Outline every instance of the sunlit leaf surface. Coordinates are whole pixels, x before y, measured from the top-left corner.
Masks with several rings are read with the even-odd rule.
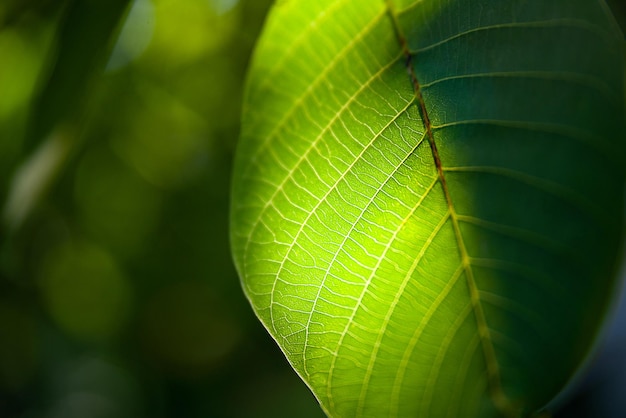
[[[508,417],[527,416],[542,407],[563,387],[587,354],[611,293],[622,231],[624,112],[622,35],[601,0],[567,0],[329,1],[279,1],[270,16],[249,73],[241,138],[235,169],[231,232],[236,264],[254,310],[331,417]]]

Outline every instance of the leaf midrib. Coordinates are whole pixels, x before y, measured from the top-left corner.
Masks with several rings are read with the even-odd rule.
[[[422,119],[426,135],[437,171],[439,180],[443,190],[458,247],[470,297],[471,308],[474,313],[486,366],[489,394],[494,405],[503,416],[513,418],[517,416],[512,403],[503,391],[501,383],[500,369],[480,298],[479,291],[476,284],[470,258],[468,254],[459,224],[458,216],[451,198],[444,171],[430,121],[427,107],[421,92],[421,87],[413,63],[415,56],[410,50],[391,0],[385,0],[390,17],[399,43],[404,55],[407,69]]]

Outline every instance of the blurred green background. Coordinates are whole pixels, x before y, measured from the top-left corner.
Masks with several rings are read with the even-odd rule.
[[[316,403],[254,316],[242,292],[230,258],[228,243],[229,178],[238,129],[240,106],[246,67],[271,0],[0,0],[0,352],[0,418],[227,417],[323,417]],[[583,396],[575,399],[574,413],[588,416],[598,409]]]
[[[315,402],[256,319],[244,297],[231,261],[228,244],[229,176],[237,137],[244,72],[270,0],[75,0],[1,0],[0,5],[0,200],[2,207],[0,262],[0,417],[108,418],[126,417],[322,417]]]

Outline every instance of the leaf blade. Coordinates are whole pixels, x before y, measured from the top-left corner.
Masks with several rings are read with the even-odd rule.
[[[599,321],[612,281],[621,227],[622,144],[615,134],[622,132],[621,95],[611,92],[622,87],[623,59],[614,53],[615,37],[599,24],[603,9],[580,1],[570,7],[547,6],[542,2],[418,2],[413,5],[372,2],[337,2],[321,5],[308,18],[346,32],[329,47],[315,37],[330,39],[322,27],[294,25],[293,42],[285,41],[283,23],[295,13],[301,20],[305,6],[296,2],[279,5],[267,28],[251,71],[241,142],[235,170],[232,225],[233,253],[249,298],[259,316],[328,413],[333,416],[452,416],[461,409],[470,416],[524,416],[541,407],[562,387],[584,355]],[[567,34],[594,46],[593,59],[575,61],[574,48],[557,49]],[[595,319],[563,303],[549,304],[542,293],[560,297],[564,289],[574,303],[590,302]],[[300,71],[303,57],[309,58],[314,70],[291,75],[287,62]],[[577,348],[563,357],[555,347],[563,338]],[[491,11],[474,19],[468,11],[478,4]],[[603,242],[599,249],[586,244],[572,250],[571,241]],[[559,150],[565,158],[554,163],[545,149]],[[598,258],[600,267],[580,260],[581,255]],[[549,378],[535,368],[551,368]],[[358,22],[352,26],[338,24],[350,19]],[[548,318],[547,332],[538,318]],[[320,45],[321,52],[310,50],[311,45]],[[611,65],[592,65],[600,59]],[[293,51],[309,43],[309,50]]]

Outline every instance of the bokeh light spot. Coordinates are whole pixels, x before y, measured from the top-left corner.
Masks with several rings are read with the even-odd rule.
[[[84,157],[78,169],[76,178],[75,195],[80,217],[85,228],[94,238],[123,255],[133,254],[140,250],[154,228],[158,219],[160,203],[160,196],[157,190],[139,176],[137,172],[128,167],[107,150],[95,149]]]
[[[148,85],[142,85],[137,88],[146,107],[136,110],[134,119],[127,135],[113,137],[112,147],[122,159],[135,169],[148,182],[161,188],[169,188],[177,186],[197,176],[205,170],[210,156],[211,139],[207,136],[206,121],[186,106],[163,92]],[[159,123],[154,123],[156,118]]]
[[[156,55],[151,58],[160,60],[163,67],[183,66],[201,56],[215,51],[230,39],[232,33],[236,28],[237,21],[234,15],[220,15],[219,10],[214,1],[198,0],[179,1],[173,0],[156,0],[155,4],[156,24],[153,41],[149,49]],[[218,3],[228,6],[228,2],[220,1]],[[162,58],[168,57],[167,62]]]
[[[125,324],[131,301],[131,288],[112,257],[106,252],[90,244],[64,244],[51,252],[44,263],[40,279],[40,286],[43,298],[51,316],[64,331],[79,339],[99,341],[111,338],[118,334]]]

